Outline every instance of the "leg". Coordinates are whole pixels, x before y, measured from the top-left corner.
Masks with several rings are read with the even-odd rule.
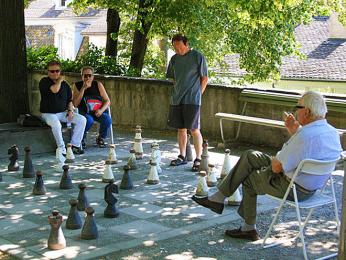
[[[191,133],[193,137],[193,140],[196,153],[196,158],[201,159],[202,149],[202,145],[203,139],[201,133],[199,129],[191,129]]]
[[[61,124],[57,115],[58,114],[48,113],[42,113],[42,117],[45,122],[51,127],[54,138],[58,147],[62,149],[62,153],[66,154],[66,151],[64,141],[62,135],[61,128]],[[64,114],[66,114],[65,111]]]
[[[104,112],[100,117],[95,120],[98,120],[100,122],[99,137],[101,137],[103,139],[107,137],[108,133],[108,131],[112,123],[111,117],[109,116],[108,112]]]
[[[179,148],[180,154],[181,155],[185,158],[186,154],[185,155],[186,151],[187,135],[187,129],[185,128],[182,128],[178,129],[178,131],[177,136]]]
[[[86,123],[86,118],[83,116],[79,114],[74,114],[72,121],[73,126],[74,124],[73,132],[71,140],[71,144],[76,147],[80,147],[81,145],[81,141],[83,137],[85,129]]]
[[[85,135],[86,135],[86,134],[90,129],[92,126],[94,122],[94,120],[93,115],[88,114],[84,114],[82,115],[86,118],[85,133],[84,131]]]

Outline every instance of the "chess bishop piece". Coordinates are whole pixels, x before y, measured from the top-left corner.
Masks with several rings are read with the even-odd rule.
[[[77,205],[77,209],[80,211],[85,211],[89,204],[85,191],[86,187],[85,183],[81,183],[77,186],[79,187],[78,201]]]
[[[71,177],[69,173],[69,166],[67,165],[65,165],[61,168],[63,168],[63,173],[60,182],[59,188],[62,189],[72,189],[73,187],[72,181]]]
[[[232,167],[230,154],[230,150],[228,149],[225,150],[225,155],[223,164],[220,176],[221,180],[222,179],[231,171]]]
[[[127,165],[125,165],[124,168],[124,173],[121,181],[120,188],[121,189],[128,190],[133,189],[133,183],[129,173],[130,167]]]
[[[212,187],[216,186],[217,182],[217,180],[216,175],[214,170],[214,166],[213,164],[209,164],[209,166],[208,164],[209,170],[207,174],[207,183],[208,187]]]
[[[56,172],[61,172],[63,165],[64,167],[65,161],[65,157],[63,156],[63,152],[61,147],[58,147],[56,150],[56,163],[55,168]]]
[[[53,250],[57,250],[62,249],[66,247],[66,242],[61,226],[63,219],[62,215],[59,214],[59,211],[55,210],[53,210],[51,216],[48,216],[48,221],[51,226],[51,228],[48,240],[48,248]]]
[[[133,149],[135,150],[135,156],[137,160],[139,160],[143,158],[143,152],[142,141],[141,132],[142,134],[141,126],[139,125],[136,126],[135,135],[134,145]]]
[[[155,162],[151,162],[151,165],[148,177],[147,178],[147,184],[158,184],[160,182],[159,180],[158,171],[157,173],[157,169],[156,165],[157,166]]]
[[[66,163],[73,163],[75,159],[75,157],[72,150],[72,146],[69,142],[67,145],[66,156],[65,164]]]
[[[42,195],[46,194],[46,190],[43,179],[42,175],[43,175],[41,171],[37,171],[36,174],[36,179],[33,190],[33,195]]]
[[[98,237],[98,231],[96,223],[94,217],[94,210],[92,207],[88,207],[84,210],[87,214],[83,227],[81,233],[81,238],[86,240],[97,239]]]
[[[66,221],[66,227],[67,229],[71,229],[73,230],[82,228],[82,221],[77,209],[78,200],[76,199],[71,199],[70,198],[69,203],[71,207],[69,212],[68,217]]]
[[[35,176],[34,168],[33,165],[31,155],[31,151],[30,147],[25,147],[25,158],[23,172],[23,178],[34,178]]]
[[[19,169],[19,165],[17,161],[19,156],[19,150],[17,146],[16,145],[12,145],[8,150],[8,154],[12,156],[9,157],[10,164],[9,162],[8,169],[8,171],[18,171]]]
[[[104,217],[109,218],[115,218],[119,215],[119,211],[116,207],[115,205],[118,200],[116,198],[113,194],[115,193],[118,194],[118,187],[115,183],[114,185],[114,180],[111,180],[108,185],[105,186],[104,195],[104,200],[106,201],[107,205],[106,209],[104,211]]]
[[[151,162],[155,162],[156,164],[158,174],[161,174],[162,172],[162,170],[160,166],[161,160],[161,153],[159,149],[159,144],[155,142],[151,145],[152,150],[151,154],[151,158],[150,160]]]
[[[199,171],[205,171],[207,174],[209,170],[208,168],[209,162],[208,145],[208,140],[204,139],[203,142],[202,146],[203,148],[201,157],[201,161],[199,169]]]
[[[229,196],[227,201],[228,205],[233,206],[239,206],[241,202],[242,198],[241,193],[240,195],[239,187],[230,197]]]
[[[115,146],[114,144],[110,144],[109,146],[109,150],[108,159],[105,161],[108,162],[110,164],[117,164],[118,162],[116,155]]]
[[[198,196],[205,197],[203,196],[208,196],[208,188],[206,178],[207,175],[205,171],[200,171],[198,174],[198,181],[196,190],[195,195]]]
[[[105,162],[105,167],[104,172],[102,178],[102,182],[108,183],[110,180],[114,180],[114,176],[112,170],[111,165],[112,164],[108,161]]]
[[[130,154],[127,164],[130,168],[131,170],[139,168],[138,167],[136,161],[135,152],[134,148],[133,150],[132,148],[130,151]]]
[[[186,150],[186,160],[189,161],[193,161],[193,158],[191,144],[190,139],[191,135],[189,134],[187,134]]]

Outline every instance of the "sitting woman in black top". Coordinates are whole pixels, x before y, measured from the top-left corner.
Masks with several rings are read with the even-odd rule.
[[[94,74],[93,76],[94,68],[87,66],[81,69],[82,81],[77,82],[74,84],[73,97],[73,102],[74,106],[78,107],[79,113],[85,116],[87,121],[86,124],[84,136],[82,144],[85,148],[85,139],[87,131],[90,129],[95,120],[100,123],[99,134],[96,141],[99,147],[105,147],[104,137],[106,138],[110,127],[112,123],[108,108],[110,104],[110,100],[104,87],[102,83],[98,81],[94,80]]]

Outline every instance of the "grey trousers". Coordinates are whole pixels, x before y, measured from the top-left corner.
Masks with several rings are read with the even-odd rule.
[[[290,183],[284,178],[282,173],[277,174],[272,172],[271,167],[271,157],[261,152],[252,150],[249,150],[244,152],[234,167],[230,172],[218,185],[219,191],[228,197],[232,195],[241,184],[242,184],[243,197],[238,210],[239,215],[243,218],[246,224],[252,225],[256,223],[257,203],[257,195],[269,194],[273,196],[282,198],[284,195]],[[311,196],[314,193],[309,194],[305,194],[297,190],[298,200],[304,200]],[[289,197],[289,199],[293,200],[293,193],[291,190]]]

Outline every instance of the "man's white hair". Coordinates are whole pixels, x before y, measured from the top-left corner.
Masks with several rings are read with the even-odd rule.
[[[324,98],[320,93],[313,91],[308,91],[303,94],[301,99],[304,106],[310,110],[314,118],[325,118],[325,116],[328,110],[327,109],[326,103]]]

